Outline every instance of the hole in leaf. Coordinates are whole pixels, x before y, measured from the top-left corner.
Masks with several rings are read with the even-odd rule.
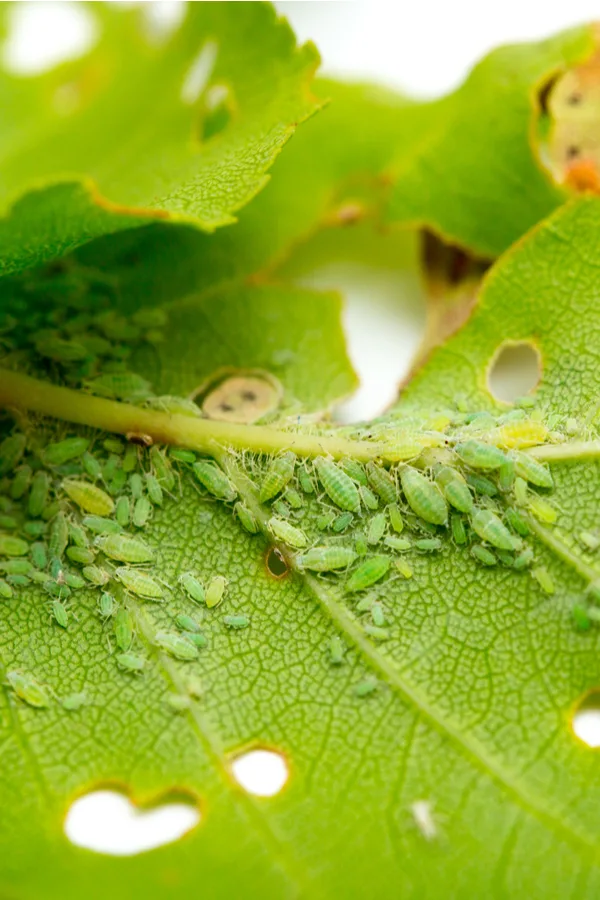
[[[21,75],[35,75],[51,69],[64,61],[81,56],[93,46],[97,37],[97,28],[94,19],[81,5],[60,2],[14,4],[11,9],[11,23],[8,38],[3,49],[2,62],[9,71]]]
[[[241,371],[229,377],[223,372],[215,379],[199,388],[193,398],[201,407],[203,413],[207,418],[238,423],[251,424],[277,409],[280,403],[283,392],[280,382],[269,374],[253,370],[246,372]]]
[[[200,811],[191,801],[173,800],[143,810],[135,806],[124,794],[110,790],[99,790],[88,794],[74,801],[67,814],[64,826],[66,836],[74,845],[101,853],[117,856],[129,856],[153,849],[177,840],[197,825],[200,820]]]
[[[493,396],[498,400],[506,402],[513,402],[518,398],[533,391],[539,383],[542,372],[542,366],[540,354],[536,347],[531,342],[508,342],[502,345],[493,359],[488,372],[488,387]]]
[[[185,75],[181,90],[181,98],[184,103],[191,105],[195,103],[207,86],[214,68],[218,53],[218,44],[212,40],[208,40],[204,44]]]
[[[584,696],[573,716],[572,725],[573,731],[580,740],[592,748],[596,748],[600,747],[600,690],[594,690]]]
[[[245,790],[257,796],[270,797],[275,795],[283,789],[289,777],[289,771],[285,758],[279,753],[270,750],[254,749],[239,756],[232,762],[232,771],[235,778]]]
[[[289,571],[288,566],[283,556],[278,548],[272,547],[267,552],[265,560],[267,571],[273,578],[280,579],[284,577]]]

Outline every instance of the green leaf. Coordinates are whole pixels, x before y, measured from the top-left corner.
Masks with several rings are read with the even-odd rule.
[[[235,221],[235,213],[258,193],[267,181],[266,172],[298,124],[320,105],[309,89],[319,57],[310,43],[297,50],[290,27],[266,4],[243,4],[233,17],[222,4],[188,4],[183,26],[162,43],[150,40],[141,27],[142,10],[122,10],[106,3],[86,7],[101,31],[97,46],[80,59],[36,77],[18,77],[6,71],[0,73],[0,92],[4,113],[0,155],[4,187],[0,207],[7,219],[0,224],[0,271],[9,272],[49,260],[97,236],[144,224],[153,219],[185,220],[208,232]],[[203,52],[206,84],[196,95],[186,96],[186,77]],[[227,111],[218,131],[211,105],[218,89],[225,92]]]

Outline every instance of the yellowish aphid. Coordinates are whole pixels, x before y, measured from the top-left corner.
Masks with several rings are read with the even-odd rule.
[[[507,422],[493,432],[492,438],[498,446],[508,449],[517,449],[535,446],[543,443],[548,436],[548,430],[542,422],[529,419]]]
[[[29,705],[35,708],[45,708],[50,706],[51,700],[49,692],[33,676],[17,671],[9,671],[6,676],[8,683],[19,698]]]
[[[300,549],[306,547],[307,543],[307,538],[303,531],[292,525],[284,519],[276,517],[272,517],[268,523],[268,528],[276,539],[281,541],[296,549]]]
[[[542,589],[548,594],[554,594],[555,590],[554,582],[550,574],[546,568],[541,566],[539,566],[532,569],[531,573]]]
[[[176,633],[159,631],[155,636],[155,641],[158,646],[175,658],[182,661],[191,661],[197,659],[198,655],[198,650],[196,646],[184,636]]]
[[[151,561],[154,556],[154,552],[143,541],[123,534],[107,534],[96,537],[94,543],[104,554],[110,558],[121,562],[134,563],[141,563]]]
[[[394,565],[395,567],[405,579],[410,579],[413,574],[413,570],[411,566],[404,560],[400,559],[394,559]]]
[[[212,577],[206,590],[206,606],[209,608],[214,608],[222,602],[228,582],[224,576],[218,575]]]
[[[62,484],[63,489],[69,498],[83,510],[94,515],[103,517],[110,516],[114,509],[114,502],[110,496],[100,488],[88,482],[72,479],[65,479]]]
[[[529,499],[528,509],[538,520],[546,524],[554,524],[557,520],[558,516],[558,512],[550,503],[540,496],[532,494]]]

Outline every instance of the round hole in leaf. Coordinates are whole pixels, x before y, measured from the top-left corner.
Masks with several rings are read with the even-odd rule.
[[[577,738],[591,748],[596,748],[600,747],[600,690],[593,690],[584,696],[578,705],[572,719],[572,729]]]
[[[226,370],[220,372],[208,382],[200,386],[193,395],[193,399],[201,407],[204,416],[211,419],[246,424],[252,424],[279,407],[283,393],[281,383],[270,374],[261,370]]]
[[[242,754],[232,761],[232,771],[235,779],[246,791],[257,796],[270,797],[280,792],[285,785],[289,777],[289,772],[286,760],[280,753],[271,750],[255,749]]]
[[[525,341],[511,342],[503,344],[496,353],[488,371],[488,387],[495,399],[509,403],[533,391],[538,386],[542,372],[542,366],[541,357],[538,350],[531,342]]]
[[[267,552],[265,559],[266,568],[269,575],[276,579],[281,579],[287,575],[289,570],[287,563],[280,550],[275,547],[271,547]]]

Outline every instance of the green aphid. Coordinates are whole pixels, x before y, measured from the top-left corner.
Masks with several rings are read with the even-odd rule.
[[[467,540],[467,536],[465,527],[462,518],[457,515],[452,515],[450,520],[452,535],[456,544],[461,545],[465,544]]]
[[[531,495],[529,499],[528,510],[540,521],[546,524],[553,524],[557,521],[558,513],[556,509],[547,501],[543,498],[537,495]]]
[[[353,693],[358,698],[363,699],[372,695],[378,690],[378,682],[373,678],[367,678],[357,683],[354,687]]]
[[[88,566],[93,564],[95,559],[95,555],[93,551],[85,547],[69,546],[66,551],[67,558],[72,562],[82,566]]]
[[[223,617],[223,622],[228,629],[235,630],[239,630],[247,628],[250,624],[250,619],[244,615],[230,615]]]
[[[160,631],[155,634],[155,644],[175,658],[182,661],[191,661],[197,659],[198,655],[198,648],[184,636],[175,633]]]
[[[167,697],[167,703],[174,711],[182,713],[190,709],[192,701],[190,697],[171,693]]]
[[[514,553],[504,550],[497,549],[496,554],[498,558],[502,564],[508,567],[513,567],[515,558]]]
[[[83,577],[90,583],[96,586],[100,586],[101,587],[108,583],[110,577],[108,573],[100,567],[93,565],[86,565],[82,570]]]
[[[303,531],[282,518],[273,517],[268,520],[268,526],[269,530],[276,539],[281,541],[296,549],[303,549],[307,544],[307,538]]]
[[[501,490],[506,493],[513,488],[515,479],[515,468],[512,460],[507,459],[498,470],[498,483]]]
[[[527,483],[522,477],[516,477],[514,484],[514,491],[516,503],[520,506],[526,506],[529,498]]]
[[[33,568],[32,563],[25,559],[10,559],[5,561],[0,561],[0,570],[7,574],[28,574],[31,570]]]
[[[257,534],[259,531],[259,526],[257,521],[253,514],[245,505],[240,502],[237,502],[234,507],[234,513],[237,517],[245,530],[251,534]]]
[[[17,671],[8,671],[6,677],[8,683],[18,698],[34,708],[46,708],[50,706],[51,702],[51,698],[49,693],[44,686],[39,683],[33,676]]]
[[[227,502],[233,502],[237,497],[237,491],[225,474],[214,462],[207,460],[199,460],[193,464],[192,468],[195,476],[208,492],[217,498]]]
[[[10,487],[10,495],[13,500],[19,500],[24,496],[30,486],[32,475],[32,471],[31,467],[27,465],[22,465],[17,471]]]
[[[357,553],[351,547],[335,546],[328,546],[314,547],[297,557],[297,564],[300,569],[305,569],[320,572],[328,572],[346,568],[352,564],[357,558]]]
[[[72,437],[61,441],[49,444],[44,451],[43,457],[46,464],[59,466],[73,459],[80,458],[87,449],[89,445],[89,440],[79,437]]]
[[[20,574],[8,574],[5,579],[12,585],[16,587],[27,587],[30,583],[30,579],[28,575]]]
[[[438,538],[423,538],[415,540],[414,547],[419,550],[426,552],[436,552],[440,550],[442,546],[442,541]]]
[[[55,621],[61,628],[66,629],[68,628],[68,623],[69,619],[67,610],[63,603],[59,600],[54,600],[51,605],[52,614]]]
[[[116,614],[117,606],[114,596],[107,592],[103,592],[100,597],[98,604],[98,610],[102,619],[107,619]]]
[[[357,552],[350,547],[344,547],[333,546],[329,547],[314,547],[297,557],[296,563],[300,569],[308,569],[312,572],[333,572],[339,569],[346,569],[357,559]]]
[[[200,581],[191,573],[184,573],[179,576],[178,581],[182,586],[188,597],[196,603],[200,605],[206,605],[206,599],[204,587]]]
[[[155,476],[160,485],[167,491],[171,491],[175,485],[176,479],[169,459],[163,451],[158,446],[154,445],[149,449],[149,458]],[[158,501],[153,501],[159,505]]]
[[[193,417],[197,417],[201,416],[201,411],[198,405],[192,400],[186,398],[169,395],[159,395],[161,396],[146,398],[145,405],[149,407],[171,415],[181,415]]]
[[[408,504],[414,513],[425,521],[435,525],[446,525],[448,520],[448,506],[438,486],[412,467],[406,466],[400,470],[400,480]]]
[[[348,475],[356,482],[360,485],[367,486],[368,482],[366,473],[363,465],[358,461],[351,458],[345,458],[340,461],[339,464],[343,471]]]
[[[153,505],[158,506],[162,506],[164,500],[162,488],[157,478],[150,473],[146,473],[145,478],[148,497]]]
[[[386,517],[384,513],[379,513],[371,517],[367,532],[367,541],[370,545],[374,545],[380,542],[384,535],[387,525]]]
[[[178,627],[183,631],[198,633],[201,631],[200,625],[191,616],[181,613],[176,615],[175,620]]]
[[[272,506],[272,510],[278,517],[286,519],[291,517],[291,511],[287,504],[280,498],[278,498],[273,502]]]
[[[330,528],[336,533],[341,533],[347,529],[352,523],[354,519],[353,514],[349,512],[344,512],[335,518]]]
[[[43,536],[46,532],[47,526],[44,522],[36,521],[29,521],[24,524],[22,530],[29,538],[38,538]]]
[[[12,599],[14,594],[13,590],[9,583],[4,579],[0,577],[0,599]]]
[[[70,589],[63,584],[59,584],[54,580],[48,580],[43,582],[43,589],[52,597],[60,599],[64,597],[68,597],[70,594]]]
[[[120,467],[116,472],[107,485],[108,493],[114,496],[118,495],[124,488],[127,481],[127,474]]]
[[[125,652],[130,649],[133,641],[134,633],[134,621],[130,612],[125,608],[120,608],[116,613],[114,620],[113,626],[116,643],[119,649]]]
[[[69,538],[70,542],[79,547],[85,548],[89,547],[89,543],[85,530],[75,522],[69,521],[68,526]]]
[[[34,542],[30,548],[30,553],[32,561],[35,567],[39,569],[45,569],[48,563],[48,558],[46,550],[46,545],[42,542]]]
[[[381,556],[375,556],[367,559],[359,565],[349,578],[347,584],[347,590],[350,592],[358,592],[366,589],[384,577],[388,572],[390,565],[390,561],[389,557]]]
[[[115,454],[111,454],[102,466],[102,476],[105,482],[110,482],[115,476],[120,469],[121,463],[119,456]]]
[[[94,543],[105,555],[114,560],[129,563],[142,563],[154,560],[154,551],[142,541],[136,538],[123,534],[109,534],[107,535],[98,535],[95,539]]]
[[[473,498],[468,485],[464,477],[456,470],[448,466],[443,466],[435,473],[435,479],[445,498],[450,505],[461,512],[470,513],[473,508]]]
[[[367,554],[369,547],[366,539],[366,535],[363,532],[355,534],[354,539],[354,545],[357,555],[363,556]]]
[[[315,487],[313,482],[305,466],[301,465],[298,471],[298,480],[301,488],[303,492],[307,494],[311,494],[315,492]]]
[[[142,496],[136,500],[133,508],[132,521],[133,525],[138,528],[143,528],[147,523],[152,513],[153,507],[148,497]]]
[[[368,623],[364,625],[364,632],[375,640],[384,641],[389,639],[389,633],[387,629],[383,628]]]
[[[129,526],[130,516],[130,502],[129,497],[123,495],[117,499],[115,507],[115,518],[118,524],[122,528]]]
[[[60,582],[62,578],[63,574],[63,564],[61,560],[55,558],[51,559],[49,568],[50,572],[50,576],[57,581]]]
[[[468,473],[466,477],[467,482],[477,494],[489,497],[495,497],[498,493],[498,488],[491,480],[481,475],[473,473]]]
[[[514,531],[522,537],[526,537],[531,533],[528,525],[519,512],[512,507],[508,507],[505,514],[509,525]]]
[[[82,382],[84,386],[93,393],[107,398],[124,400],[144,398],[151,394],[151,387],[149,382],[136,373],[126,372],[118,372],[110,373],[106,372],[96,378]]]
[[[202,649],[208,646],[208,641],[204,634],[200,632],[192,632],[184,631],[184,637],[193,644],[200,649]]]
[[[404,560],[400,559],[395,559],[393,563],[395,567],[405,579],[410,579],[413,575],[413,570],[411,566]]]
[[[289,451],[279,456],[274,458],[270,464],[265,474],[260,490],[259,498],[261,503],[265,503],[273,498],[285,488],[293,477],[296,461],[296,457],[293,452]]]
[[[110,355],[112,347],[109,341],[95,334],[80,334],[78,339],[80,344],[87,350],[88,355],[93,357]]]
[[[60,559],[63,555],[67,546],[69,538],[69,525],[65,514],[61,511],[56,516],[51,523],[49,535],[48,548],[50,557]],[[36,564],[40,568],[44,568],[44,565]]]
[[[32,569],[28,574],[29,579],[37,584],[44,584],[48,578],[48,574],[45,572]]]
[[[102,475],[102,467],[98,460],[90,453],[87,452],[82,455],[81,461],[84,472],[91,478],[94,480],[100,479]]]
[[[169,452],[170,457],[178,462],[186,464],[193,464],[196,460],[196,455],[193,451],[182,448],[175,448],[171,447]]]
[[[474,440],[470,440],[463,443],[457,444],[454,449],[459,458],[468,466],[475,469],[490,470],[499,469],[506,460],[506,456],[504,452],[495,446]]]
[[[336,514],[332,511],[329,511],[317,517],[316,524],[318,530],[323,531],[328,529],[332,525],[336,518]]]
[[[116,568],[114,575],[127,590],[143,599],[154,600],[160,600],[164,595],[164,590],[158,582],[145,572],[125,566]]]
[[[16,529],[18,525],[18,521],[13,517],[8,515],[0,514],[0,529],[12,530]]]
[[[222,602],[228,583],[227,579],[223,576],[217,575],[212,577],[206,590],[205,603],[208,608],[214,608]]]
[[[45,521],[49,521],[53,519],[61,510],[61,505],[59,501],[55,501],[48,504],[43,508],[41,515]]]
[[[519,549],[521,545],[521,541],[513,536],[495,513],[488,509],[480,509],[471,517],[471,527],[480,538],[495,547],[501,550],[515,550]]]
[[[481,563],[486,566],[492,566],[497,564],[497,558],[491,551],[479,544],[474,544],[471,548],[472,555]]]
[[[27,509],[29,514],[33,518],[37,518],[41,516],[43,510],[47,503],[50,489],[50,480],[48,474],[43,471],[37,471],[32,480]]]
[[[511,455],[517,475],[526,481],[539,487],[549,489],[553,488],[554,484],[550,469],[545,465],[539,462],[529,454],[517,451],[513,451]]]
[[[344,653],[343,644],[341,640],[338,636],[334,636],[330,639],[328,647],[330,664],[336,666],[342,665],[344,657]]]
[[[132,674],[138,674],[142,672],[146,664],[146,660],[142,657],[136,654],[125,652],[115,656],[118,666],[125,671]]]
[[[76,590],[82,589],[86,584],[86,580],[74,573],[69,572],[65,572],[63,575],[64,584],[73,589]]]
[[[0,444],[0,477],[13,472],[20,461],[25,451],[26,445],[26,438],[24,434],[15,434],[4,439]]]
[[[531,573],[533,577],[538,583],[544,592],[550,595],[554,594],[555,590],[554,582],[550,574],[546,568],[542,566],[539,566],[532,569]]]
[[[366,473],[369,485],[385,504],[389,505],[395,503],[397,498],[397,491],[396,484],[393,477],[383,468],[372,462],[368,462],[366,466]]]
[[[126,447],[122,462],[122,470],[127,474],[129,474],[135,470],[138,460],[138,450],[135,444],[130,443]]]
[[[595,552],[600,545],[600,535],[587,531],[584,531],[579,534],[579,540],[586,549],[591,552]]]
[[[6,534],[0,534],[0,556],[14,557],[25,556],[29,551],[29,544],[25,541],[19,538]]]
[[[83,511],[94,515],[103,517],[110,516],[114,510],[114,501],[107,493],[100,488],[87,482],[74,479],[65,479],[62,485],[63,489],[69,498],[80,507]]]
[[[298,510],[304,506],[304,502],[300,493],[293,488],[288,486],[283,495],[285,500],[293,510]]]
[[[80,343],[76,341],[63,339],[56,337],[51,337],[36,341],[36,350],[43,356],[57,362],[68,363],[78,362],[85,359],[88,355],[88,350]]]
[[[404,529],[404,521],[397,503],[391,503],[386,508],[390,521],[393,530],[398,534],[402,533]]]
[[[385,616],[381,604],[375,601],[372,605],[370,610],[372,619],[374,625],[378,627],[383,627],[386,623]]]
[[[103,441],[103,446],[106,451],[111,454],[115,454],[119,455],[123,454],[124,450],[124,446],[122,442],[115,438],[108,438]]]
[[[335,505],[344,510],[356,513],[360,513],[360,496],[354,480],[332,461],[323,457],[316,457],[314,463],[319,479],[326,493]]]
[[[61,704],[64,709],[68,711],[77,711],[85,705],[87,701],[87,695],[83,692],[69,694],[61,700]]]
[[[144,483],[142,477],[139,473],[133,473],[129,478],[129,485],[132,497],[136,500],[142,497],[144,493]]]
[[[534,559],[534,552],[531,547],[527,547],[517,556],[513,563],[513,569],[521,570],[530,566]]]
[[[386,546],[393,550],[398,552],[402,552],[410,549],[412,545],[408,539],[395,536],[387,536],[384,542]]]
[[[360,497],[366,508],[373,511],[377,509],[379,505],[379,499],[371,489],[367,486],[361,485],[359,488]]]

